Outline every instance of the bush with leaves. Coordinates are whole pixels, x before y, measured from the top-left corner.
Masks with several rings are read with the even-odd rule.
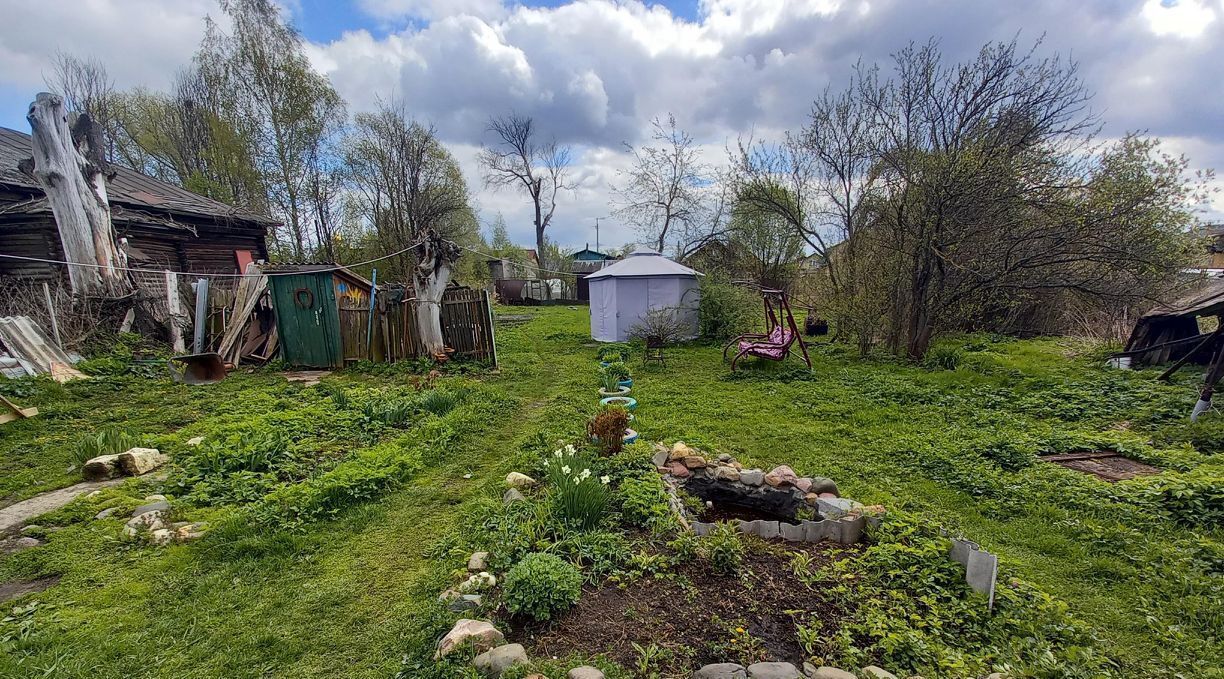
[[[526,556],[507,573],[504,583],[504,594],[507,609],[512,613],[526,615],[540,621],[547,620],[573,606],[579,600],[583,578],[578,569],[553,554],[533,553]]]
[[[717,340],[727,340],[751,330],[757,319],[757,314],[760,310],[760,298],[743,288],[724,281],[713,280],[706,278],[700,282],[701,298],[698,309],[700,336]]]
[[[629,360],[630,356],[630,348],[628,344],[620,342],[614,342],[601,345],[597,352],[597,357],[600,362],[625,362]]]
[[[658,473],[652,472],[633,478],[625,479],[620,485],[617,492],[622,518],[627,524],[644,527],[664,526],[672,515],[668,503],[662,480]]]
[[[701,552],[704,557],[708,561],[715,572],[726,574],[733,574],[738,572],[742,566],[744,551],[743,543],[735,525],[728,522],[718,522],[701,540]]]
[[[604,375],[612,375],[619,381],[631,378],[631,373],[627,365],[622,361],[612,361],[607,365],[602,367],[601,370]]]
[[[139,440],[125,431],[115,426],[106,426],[94,433],[86,435],[79,439],[72,450],[73,459],[77,466],[82,466],[90,459],[105,455],[115,455],[120,454],[139,444]]]

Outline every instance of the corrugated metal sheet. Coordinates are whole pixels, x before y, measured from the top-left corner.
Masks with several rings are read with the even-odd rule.
[[[49,339],[40,326],[25,316],[0,317],[0,342],[11,356],[16,359],[26,374],[33,375],[42,373],[50,374],[52,370],[52,362],[70,366],[73,362],[69,356]]]

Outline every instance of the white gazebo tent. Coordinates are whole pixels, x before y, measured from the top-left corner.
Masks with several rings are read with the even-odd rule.
[[[639,249],[617,262],[588,276],[590,296],[591,332],[593,338],[600,341],[625,341],[629,339],[630,331],[648,311],[660,308],[672,309],[691,330],[689,337],[698,335],[698,308],[700,297],[698,278],[702,274],[673,261],[650,249]]]

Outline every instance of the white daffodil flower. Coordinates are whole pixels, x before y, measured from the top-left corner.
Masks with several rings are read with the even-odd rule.
[[[610,482],[610,478],[608,475],[604,475],[600,477],[600,482],[605,485],[609,484]]]
[[[561,467],[562,474],[563,473],[568,475],[571,471],[571,468],[567,465]]]

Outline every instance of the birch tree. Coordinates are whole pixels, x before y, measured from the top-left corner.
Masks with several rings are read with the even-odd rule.
[[[311,167],[325,157],[328,142],[339,134],[346,119],[345,105],[326,77],[313,70],[305,54],[301,36],[282,20],[277,8],[270,0],[221,0],[221,6],[231,20],[232,30],[227,34],[214,22],[210,21],[196,61],[204,77],[229,93],[225,103],[233,109],[229,119],[238,121],[249,140],[256,164],[262,174],[270,203],[285,220],[287,233],[282,234],[281,243],[294,257],[304,257],[312,234]]]

